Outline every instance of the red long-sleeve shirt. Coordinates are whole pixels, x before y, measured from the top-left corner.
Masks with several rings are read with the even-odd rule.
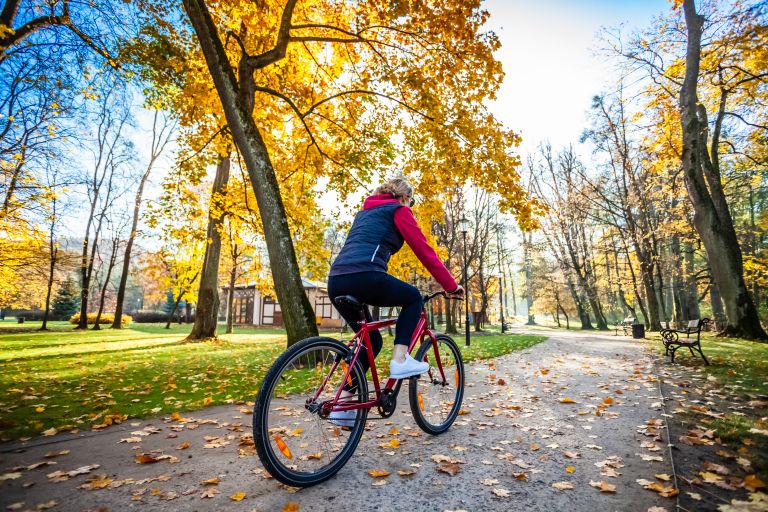
[[[446,292],[454,292],[458,287],[456,281],[437,255],[434,249],[430,246],[415,219],[412,211],[407,205],[397,209],[394,215],[394,224],[406,242],[420,261]],[[388,203],[398,203],[399,201],[387,194],[371,195],[364,201],[364,210]]]

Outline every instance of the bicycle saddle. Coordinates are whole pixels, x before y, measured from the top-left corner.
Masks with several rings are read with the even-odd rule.
[[[350,307],[360,309],[364,307],[364,304],[354,297],[350,295],[343,295],[334,298],[334,302],[337,306],[344,307]]]

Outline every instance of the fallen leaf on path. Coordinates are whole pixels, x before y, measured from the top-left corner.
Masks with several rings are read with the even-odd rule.
[[[716,473],[720,475],[726,475],[730,474],[729,469],[722,465],[714,463],[708,461],[704,461],[703,467],[705,471],[710,471]]]
[[[216,477],[201,481],[200,483],[204,485],[217,485],[220,483],[221,479],[219,477]]]
[[[403,477],[415,475],[414,474],[417,472],[413,471],[398,470],[397,472],[399,476]]]
[[[144,453],[140,454],[136,454],[134,458],[136,463],[141,464],[154,463],[160,461],[157,457],[152,454],[148,453]]]
[[[212,498],[217,495],[221,493],[221,492],[218,488],[214,487],[211,487],[204,489],[200,496],[200,498]]]
[[[766,484],[755,475],[753,474],[745,477],[744,480],[744,486],[751,491],[755,491],[758,489],[766,488]]]
[[[0,474],[0,481],[11,480],[20,478],[23,474],[20,472],[10,472],[8,473]]]
[[[80,485],[81,489],[95,490],[96,489],[103,489],[109,486],[113,481],[113,479],[109,478],[105,475],[95,475],[88,479],[84,484]]]
[[[375,478],[380,478],[385,477],[390,475],[390,472],[384,469],[375,469],[373,470],[369,470],[368,473],[370,477]]]
[[[480,482],[483,485],[487,486],[491,486],[495,485],[499,483],[499,480],[495,479],[485,479]]]
[[[510,491],[503,488],[496,488],[492,490],[493,494],[499,497],[509,497],[511,493],[510,492]]]
[[[519,481],[527,481],[528,479],[528,474],[524,472],[514,472],[513,475],[514,478]]]
[[[430,457],[435,463],[447,462],[455,464],[461,464],[465,463],[465,461],[451,457],[439,454],[437,454]]]
[[[569,404],[576,403],[572,398],[568,397],[564,397],[559,400],[560,403],[565,404]]]
[[[563,482],[557,482],[552,484],[552,487],[559,490],[569,490],[574,488],[573,484],[569,482],[561,481]]]
[[[567,458],[580,458],[580,454],[577,452],[569,451],[565,451],[564,454]]]
[[[187,442],[185,442],[177,446],[176,447],[177,450],[181,450],[188,449],[190,446],[191,445]]]
[[[575,472],[575,469],[577,469],[573,466],[567,466],[566,465],[565,470],[567,473],[571,473]]]
[[[679,494],[679,490],[678,490],[673,487],[660,484],[656,482],[654,482],[644,487],[644,488],[657,492],[660,496],[665,497],[673,497]]]
[[[605,481],[592,481],[592,480],[588,483],[592,486],[600,490],[600,492],[615,493],[616,491],[616,485],[610,483]]]
[[[658,479],[662,480],[663,481],[669,481],[671,478],[671,476],[667,474],[655,474],[654,476]]]
[[[449,474],[449,475],[454,476],[462,470],[458,464],[449,462],[442,462],[437,466],[437,471]]]
[[[761,493],[754,493],[749,495],[749,501],[745,501],[733,499],[729,505],[721,505],[718,510],[721,512],[762,512],[768,509],[768,495]]]
[[[51,451],[47,453],[46,453],[45,457],[48,458],[52,458],[60,456],[69,454],[71,450],[67,449],[62,449],[64,450],[55,451]]]
[[[296,502],[289,502],[283,507],[282,512],[298,512],[300,509],[300,504]]]
[[[46,510],[55,507],[58,503],[58,502],[54,500],[50,500],[50,501],[42,503],[40,503],[35,506],[35,510],[39,511],[43,510]]]
[[[230,500],[237,501],[241,501],[248,495],[244,492],[237,492],[230,496]]]

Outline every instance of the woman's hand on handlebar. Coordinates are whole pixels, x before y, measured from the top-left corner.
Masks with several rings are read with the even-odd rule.
[[[456,289],[452,292],[448,292],[448,296],[452,298],[463,298],[465,293],[465,292],[464,288],[460,285],[458,285]]]

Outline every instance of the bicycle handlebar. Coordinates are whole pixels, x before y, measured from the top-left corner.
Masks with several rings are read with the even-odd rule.
[[[463,295],[456,295],[450,294],[444,291],[439,291],[434,293],[423,296],[423,301],[425,304],[431,300],[439,296],[442,296],[447,299],[452,300],[463,300]]]

